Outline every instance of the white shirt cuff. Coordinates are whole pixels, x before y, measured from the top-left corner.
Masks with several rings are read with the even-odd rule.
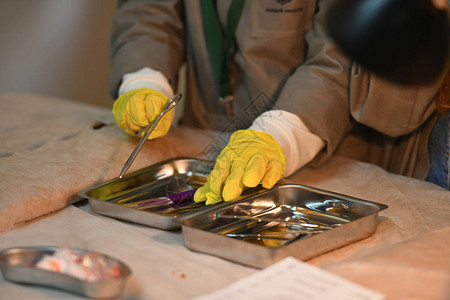
[[[271,134],[280,145],[284,151],[287,160],[286,165],[285,177],[289,176],[312,160],[325,145],[325,142],[318,136],[310,132],[310,131],[303,122],[297,115],[281,110],[270,110],[257,117],[249,129],[257,130]]]
[[[119,88],[119,96],[131,90],[139,88],[150,88],[162,92],[170,98],[174,96],[174,92],[167,78],[160,72],[150,68],[146,67],[135,72],[125,74],[122,79],[122,82]]]

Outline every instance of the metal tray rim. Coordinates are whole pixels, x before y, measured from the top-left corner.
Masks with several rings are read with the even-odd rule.
[[[93,190],[97,189],[101,187],[112,183],[118,181],[134,176],[145,173],[150,169],[159,167],[171,162],[181,160],[196,160],[205,163],[213,163],[213,162],[205,160],[192,157],[178,157],[174,158],[168,159],[151,165],[135,171],[125,174],[122,179],[116,177],[89,187],[82,190],[77,193],[78,196],[87,199],[91,199],[99,201],[103,201],[91,197],[87,195],[87,192]]]
[[[24,253],[30,251],[42,254],[49,252],[54,252],[61,247],[55,246],[22,246],[20,247],[11,247],[0,250],[0,264],[1,272],[5,279],[13,282],[50,287],[89,297],[100,298],[112,298],[119,297],[122,292],[127,281],[133,273],[129,266],[119,259],[97,251],[92,251],[118,263],[121,269],[125,271],[121,278],[91,281],[82,280],[69,274],[59,273],[20,264],[16,265],[6,263],[6,256],[14,253],[10,252],[18,251]],[[22,278],[13,278],[18,275],[9,276],[10,268],[14,271],[18,269],[25,270],[30,274],[36,274],[40,276],[30,275],[31,279],[22,275]],[[52,279],[52,283],[36,279],[45,276]],[[70,249],[83,253],[91,250],[75,248]],[[53,282],[54,279],[58,279],[57,282]],[[107,289],[100,288],[107,286]]]
[[[283,182],[276,186],[259,194],[255,195],[232,202],[230,205],[235,205],[240,203],[244,203],[273,192],[274,189],[293,188],[298,188],[311,191],[315,193],[325,194],[330,196],[348,200],[376,207],[376,211],[370,213],[352,221],[340,227],[334,228],[315,236],[310,237],[304,240],[297,240],[279,247],[273,248],[258,244],[250,244],[243,246],[247,242],[228,237],[210,232],[189,224],[190,218],[201,218],[203,214],[210,214],[221,210],[225,207],[217,207],[201,213],[191,216],[180,221],[186,246],[192,250],[218,256],[223,258],[229,260],[259,268],[265,267],[283,258],[285,253],[292,253],[300,245],[304,245],[307,239],[309,244],[313,244],[325,236],[329,237],[337,232],[335,230],[347,231],[350,226],[364,225],[359,233],[354,233],[348,237],[348,239],[338,245],[331,247],[322,247],[319,252],[309,255],[300,259],[308,259],[313,257],[344,246],[355,241],[363,239],[373,234],[376,230],[376,219],[380,212],[388,208],[387,205],[322,189],[295,183]],[[255,250],[260,250],[257,255],[264,258],[262,262],[246,261],[241,257],[233,257],[230,255],[220,255],[224,250],[212,251],[204,251],[210,247],[195,242],[195,235],[204,235],[205,233],[212,234],[209,238],[216,244],[229,243],[233,240],[233,244],[248,248]]]

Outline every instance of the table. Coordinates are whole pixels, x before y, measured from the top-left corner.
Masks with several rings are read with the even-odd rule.
[[[133,271],[122,299],[187,299],[220,289],[235,281],[250,275],[259,270],[215,257],[186,249],[180,230],[171,232],[129,223],[97,215],[92,212],[88,204],[75,195],[78,191],[117,176],[138,140],[124,133],[116,126],[109,110],[67,100],[28,94],[0,94],[0,224],[0,249],[34,245],[68,245],[88,248],[111,255],[124,261]],[[306,167],[289,177],[288,181],[319,188],[388,205],[388,209],[381,212],[376,233],[367,238],[311,259],[309,263],[385,295],[387,299],[450,299],[450,193],[433,184],[389,173],[373,165],[335,156],[319,168]],[[218,133],[180,127],[172,128],[168,136],[146,143],[130,171],[139,169],[162,160],[180,156],[200,157],[217,142]],[[76,295],[40,287],[32,287],[10,283],[0,276],[0,294],[2,299],[80,299]]]

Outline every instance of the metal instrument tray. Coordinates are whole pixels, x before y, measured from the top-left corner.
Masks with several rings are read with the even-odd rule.
[[[85,281],[69,275],[41,269],[35,266],[38,261],[45,255],[51,255],[57,251],[58,247],[44,246],[35,246],[33,247],[25,247],[4,249],[0,253],[0,265],[4,278],[10,281],[21,283],[46,286],[67,291],[88,297],[95,298],[116,298],[122,295],[126,282],[131,274],[131,270],[122,262],[106,255],[90,251],[88,252],[100,255],[111,263],[116,263],[118,267],[117,273],[118,279],[113,279],[90,281]],[[79,254],[87,253],[85,250],[77,249],[70,249]]]
[[[233,261],[259,268],[263,268],[276,262],[288,256],[292,256],[301,260],[305,260],[369,236],[376,231],[378,213],[388,207],[384,205],[340,194],[296,184],[283,184],[259,194],[248,197],[180,220],[184,239],[186,246],[193,250],[221,257]]]
[[[191,190],[203,186],[210,172],[214,166],[214,162],[191,158],[176,158],[159,163],[125,175],[122,179],[116,178],[79,192],[78,196],[88,199],[93,211],[99,214],[123,220],[167,230],[181,229],[181,225],[176,221],[210,208],[203,203],[193,203],[179,208],[175,207],[168,210],[161,210],[160,208],[142,209],[127,207],[124,203],[130,204],[136,199],[145,197],[150,199]],[[257,193],[263,188],[255,188],[245,192],[242,197]],[[213,207],[225,205],[224,203],[216,203]]]

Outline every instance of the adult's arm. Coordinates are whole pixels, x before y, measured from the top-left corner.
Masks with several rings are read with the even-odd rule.
[[[125,74],[131,73],[149,67],[162,73],[169,81],[172,86],[176,85],[177,75],[180,67],[184,60],[184,49],[185,35],[182,12],[183,12],[182,2],[178,0],[155,1],[149,0],[120,0],[118,4],[118,8],[113,21],[111,47],[111,56],[112,70],[110,80],[110,94],[117,98],[119,86]]]
[[[290,148],[293,153],[307,153],[307,160],[297,161],[297,169],[314,157],[318,151],[317,162],[323,161],[328,156],[332,154],[351,127],[349,112],[349,100],[348,95],[350,60],[340,51],[327,34],[325,20],[327,6],[330,1],[318,1],[318,5],[312,28],[308,32],[305,37],[307,45],[307,51],[304,63],[296,69],[287,81],[276,103],[274,109],[286,111],[296,115],[310,132],[321,139],[324,144],[315,143],[315,149],[310,149],[309,139],[295,138],[302,129],[292,122],[298,123],[293,117],[284,121],[272,118],[279,126],[271,126],[270,119],[265,115],[265,127],[269,128],[279,127],[278,132],[270,132],[279,141],[277,137],[289,134],[294,138],[289,139],[289,145],[282,145],[284,149]],[[282,117],[281,114],[273,115]]]

